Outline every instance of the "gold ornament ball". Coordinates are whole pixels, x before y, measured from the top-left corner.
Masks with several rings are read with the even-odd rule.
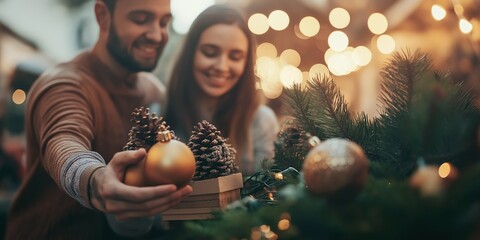
[[[151,147],[148,152],[146,158],[139,163],[128,168],[125,175],[125,184],[133,186],[153,186],[165,184],[174,184],[179,188],[184,186],[190,182],[195,174],[196,162],[193,153],[187,145],[179,141],[172,139],[171,131],[163,131],[158,134],[157,138],[158,142]]]
[[[362,148],[354,142],[345,139],[333,138],[320,143],[311,150],[306,157],[303,166],[304,179],[306,187],[311,193],[325,197],[336,201],[349,200],[358,194],[366,184],[368,176],[368,160]]]
[[[144,176],[145,162],[145,158],[138,163],[129,167],[126,171],[125,175],[125,179],[124,182],[128,185],[140,187],[148,185],[147,184]]]
[[[170,184],[175,184],[179,188],[184,186],[190,182],[195,174],[196,162],[193,154],[186,144],[176,140],[171,140],[166,143],[160,142],[156,143],[149,151],[147,157],[145,165],[145,175],[147,180],[151,185]]]

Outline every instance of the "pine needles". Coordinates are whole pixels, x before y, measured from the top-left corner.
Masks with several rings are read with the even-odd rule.
[[[451,82],[447,75],[432,70],[432,65],[428,56],[418,51],[412,53],[406,50],[394,54],[392,58],[381,71],[382,81],[378,102],[381,109],[377,118],[370,118],[365,113],[351,114],[348,110],[348,105],[340,91],[330,76],[317,76],[303,89],[299,86],[295,86],[286,92],[286,102],[290,109],[290,115],[294,116],[296,126],[300,129],[318,137],[322,140],[335,137],[346,138],[356,142],[363,147],[376,170],[373,174],[378,174],[377,177],[402,178],[406,176],[413,170],[418,159],[423,157],[429,163],[440,163],[449,161],[463,166],[472,159],[477,153],[475,141],[476,131],[479,121],[479,110],[472,104],[475,97],[471,91],[460,84]],[[283,156],[276,156],[277,160]]]

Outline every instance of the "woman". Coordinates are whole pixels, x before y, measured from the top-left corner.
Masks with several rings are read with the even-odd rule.
[[[224,5],[214,5],[201,13],[193,23],[186,37],[183,49],[174,68],[169,82],[167,110],[165,116],[167,121],[175,132],[183,141],[187,142],[195,125],[202,120],[206,120],[215,125],[237,150],[237,157],[236,162],[244,174],[251,174],[260,169],[262,159],[273,157],[274,141],[279,128],[277,120],[273,111],[265,105],[261,105],[260,98],[256,89],[256,79],[254,74],[255,42],[243,17],[236,10]]]

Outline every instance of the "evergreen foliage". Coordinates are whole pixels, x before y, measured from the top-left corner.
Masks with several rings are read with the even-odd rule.
[[[297,86],[287,91],[286,101],[295,120],[288,128],[280,133],[276,146],[275,167],[302,166],[303,158],[308,150],[308,133],[323,140],[334,137],[347,138],[362,146],[370,161],[370,177],[365,189],[353,200],[343,204],[335,204],[317,196],[312,196],[304,186],[299,176],[300,183],[287,185],[278,192],[276,201],[253,208],[248,206],[233,208],[218,214],[214,220],[193,222],[187,222],[181,232],[169,232],[179,239],[386,239],[480,239],[480,169],[477,136],[479,124],[479,110],[473,104],[474,95],[460,84],[451,82],[446,74],[433,71],[428,56],[419,52],[403,51],[394,55],[380,73],[383,78],[379,102],[382,109],[375,118],[362,113],[354,114],[348,113],[348,105],[332,79],[326,76],[316,78],[304,89]],[[435,196],[425,197],[409,186],[408,181],[418,159],[424,159],[427,164],[439,164],[447,161],[459,168],[460,176],[442,193]],[[288,227],[279,223],[287,221]],[[253,201],[247,201],[251,206]]]
[[[309,83],[306,89],[297,86],[287,91],[287,97],[286,102],[290,109],[290,115],[295,116],[295,123],[298,128],[318,137],[323,140],[334,137],[347,138],[361,145],[370,159],[374,163],[371,167],[375,176],[390,178],[403,178],[413,171],[418,158],[425,158],[428,163],[437,164],[448,161],[460,166],[468,165],[477,156],[475,139],[476,131],[479,121],[479,111],[472,103],[475,96],[470,90],[465,88],[460,84],[450,81],[447,75],[433,71],[428,56],[419,52],[412,53],[405,51],[395,53],[393,57],[382,70],[381,74],[383,78],[379,100],[382,110],[377,117],[370,117],[364,113],[351,114],[348,110],[348,105],[331,77],[327,76],[318,76]],[[284,162],[283,155],[276,155],[276,162]],[[282,152],[295,152],[295,149],[283,149]],[[290,158],[287,162],[294,161]]]
[[[188,222],[181,231],[170,232],[178,239],[251,239],[254,231],[263,237],[259,239],[268,239],[265,233],[260,232],[261,225],[268,226],[273,233],[280,239],[402,239],[478,239],[480,235],[480,182],[478,178],[480,174],[480,164],[465,172],[465,173],[443,196],[426,198],[422,197],[404,181],[391,181],[384,179],[370,178],[366,188],[353,202],[342,205],[334,205],[321,198],[309,194],[302,185],[289,185],[280,193],[286,196],[276,204],[262,207],[252,211],[241,208],[217,214],[217,218],[209,221]],[[279,222],[284,219],[289,220],[289,228],[284,230],[279,230]]]

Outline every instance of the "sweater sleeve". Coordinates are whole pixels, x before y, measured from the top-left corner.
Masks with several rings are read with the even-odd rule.
[[[253,132],[253,147],[255,163],[254,170],[257,171],[261,168],[261,163],[263,159],[269,159],[273,158],[274,154],[274,142],[276,138],[279,131],[279,124],[275,114],[272,109],[264,105],[261,105],[258,110],[254,119],[252,128]]]
[[[93,131],[94,125],[93,106],[101,103],[90,102],[80,82],[76,81],[62,79],[64,80],[53,80],[41,86],[30,104],[29,111],[31,111],[31,120],[35,130],[35,136],[40,145],[41,163],[47,172],[57,184],[61,188],[72,197],[86,207],[91,207],[88,200],[88,180],[93,172],[98,168],[105,166],[105,162],[99,154],[91,151],[92,142],[94,138]]]

